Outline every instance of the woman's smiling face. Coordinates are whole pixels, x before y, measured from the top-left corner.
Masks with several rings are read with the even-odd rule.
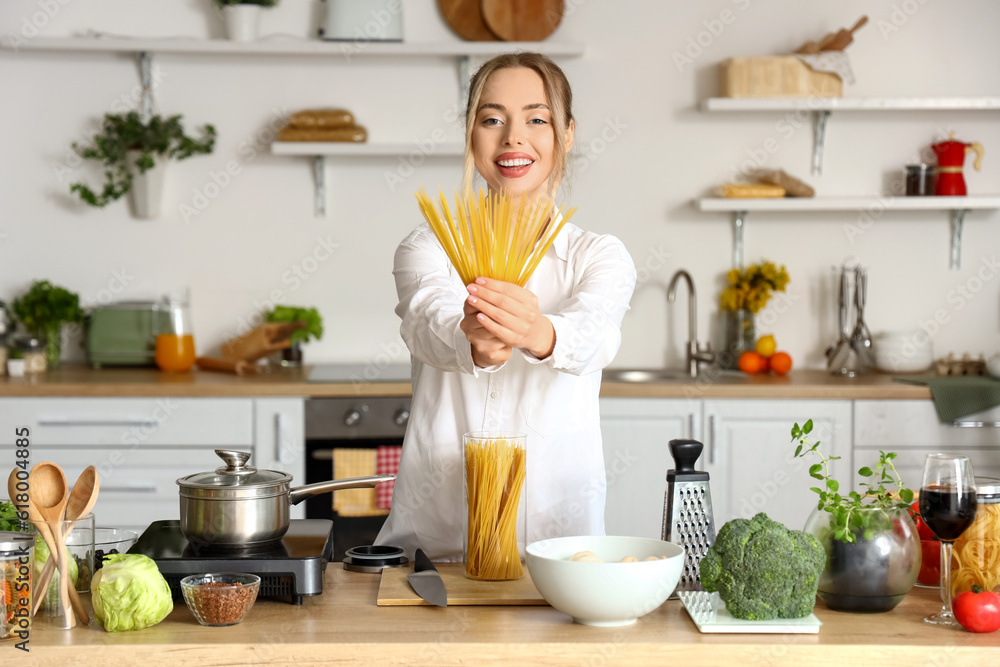
[[[554,133],[551,114],[542,79],[535,71],[524,67],[502,69],[491,74],[482,91],[472,134],[472,150],[476,169],[494,192],[504,189],[515,195],[525,194],[536,196],[545,193],[545,185],[554,168]]]

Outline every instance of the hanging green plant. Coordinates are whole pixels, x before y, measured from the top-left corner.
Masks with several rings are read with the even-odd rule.
[[[185,135],[181,123],[181,114],[164,118],[156,114],[144,122],[139,112],[131,111],[123,114],[105,114],[101,131],[94,136],[90,146],[71,145],[75,152],[83,158],[101,161],[105,172],[105,183],[100,193],[81,183],[71,184],[70,191],[78,194],[84,202],[96,207],[103,207],[127,194],[133,185],[133,167],[140,173],[144,173],[156,165],[156,158],[183,160],[198,154],[210,154],[214,147],[216,130],[210,123],[204,126],[204,139],[198,140]],[[130,155],[131,150],[139,153]]]

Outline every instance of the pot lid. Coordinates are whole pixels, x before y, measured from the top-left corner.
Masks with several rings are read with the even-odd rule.
[[[216,449],[215,453],[227,464],[212,471],[193,474],[177,480],[178,484],[184,488],[207,489],[223,489],[235,487],[243,489],[270,489],[279,485],[290,483],[292,476],[283,472],[271,470],[260,470],[246,464],[251,456],[249,452]]]
[[[22,548],[30,548],[34,546],[35,539],[33,534],[24,533],[15,531],[0,531],[0,554],[8,554],[21,552]]]
[[[977,498],[978,504],[993,504],[1000,503],[1000,479],[991,477],[976,476]]]

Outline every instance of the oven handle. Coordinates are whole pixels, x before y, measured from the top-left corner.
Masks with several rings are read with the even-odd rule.
[[[332,461],[333,457],[333,449],[322,449],[320,450],[316,450],[311,453],[311,459],[319,461]]]

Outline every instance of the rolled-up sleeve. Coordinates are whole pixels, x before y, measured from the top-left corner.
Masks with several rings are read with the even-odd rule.
[[[581,375],[603,369],[612,361],[620,346],[621,340],[620,327],[636,284],[636,272],[633,261],[622,243],[614,236],[601,236],[584,261],[584,268],[571,293],[552,313],[543,313],[552,323],[556,338],[553,353],[544,359],[539,359],[525,350],[520,350],[529,363],[550,365],[554,369],[576,375]]]

